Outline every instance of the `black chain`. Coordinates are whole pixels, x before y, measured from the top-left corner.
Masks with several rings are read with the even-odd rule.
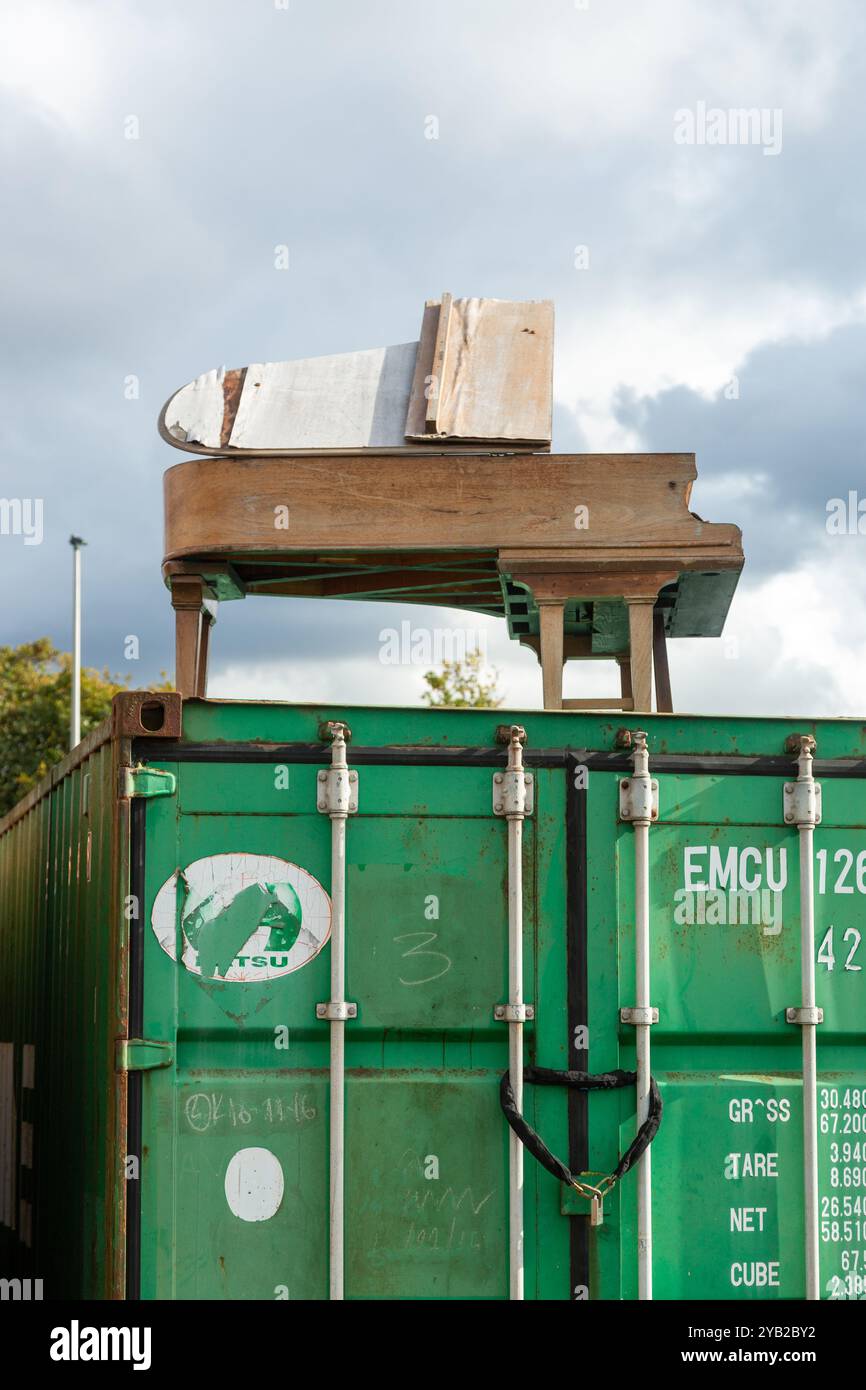
[[[500,1086],[500,1103],[510,1126],[528,1150],[546,1170],[565,1184],[581,1189],[586,1185],[565,1164],[550,1151],[536,1131],[531,1127],[517,1108],[508,1072],[504,1072]],[[637,1072],[618,1070],[599,1074],[526,1066],[523,1073],[524,1083],[557,1086],[586,1091],[616,1089],[636,1084]],[[663,1105],[657,1082],[650,1076],[649,1107],[647,1116],[613,1173],[601,1185],[607,1191],[640,1159],[657,1133],[661,1120]]]

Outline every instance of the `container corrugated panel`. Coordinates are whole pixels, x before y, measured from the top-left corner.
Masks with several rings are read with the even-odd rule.
[[[493,805],[493,776],[505,766],[497,725],[522,723],[535,800],[522,834],[524,997],[536,1014],[525,1026],[525,1062],[597,1072],[634,1066],[634,1029],[619,1014],[634,1003],[635,831],[620,815],[620,784],[632,767],[609,718],[575,714],[355,709],[186,701],[181,736],[109,741],[64,775],[0,836],[0,921],[7,983],[0,1036],[14,1044],[16,1146],[23,1102],[36,1115],[34,1189],[16,1159],[16,1194],[33,1192],[33,1240],[49,1295],[105,1291],[149,1298],[323,1299],[329,1297],[330,1026],[316,1008],[330,999],[331,832],[317,775],[330,759],[321,724],[345,719],[359,802],[346,824],[346,996],[358,1009],[345,1023],[345,1297],[503,1300],[509,1296],[509,1142],[498,1086],[508,1062],[507,1026],[492,1011],[508,997],[508,834]],[[783,787],[796,771],[785,741],[793,733],[814,735],[824,817],[814,835],[819,1091],[820,1296],[862,1297],[866,1227],[866,1079],[861,912],[866,889],[865,744],[861,723],[645,716],[652,776],[658,781],[659,815],[650,828],[652,1067],[666,1106],[652,1149],[655,1298],[799,1299],[805,1295],[800,1029],[785,1018],[801,1001],[798,831],[783,818]],[[603,1225],[590,1225],[587,1199],[524,1156],[525,1296],[531,1299],[633,1299],[637,1294],[635,1173],[627,1173],[605,1201]],[[592,1095],[527,1085],[523,1111],[551,1148],[591,1183],[611,1171],[636,1130],[634,1087]],[[24,1044],[36,1043],[36,1101],[19,1084]],[[78,1209],[50,1186],[51,1158],[65,1164]],[[117,794],[120,765],[141,762],[132,803]],[[121,1064],[141,1071],[114,1071],[113,1042],[127,1034],[139,1041]],[[87,818],[81,814],[82,776],[92,764]],[[129,1129],[121,1125],[123,1084],[129,1084]],[[117,1187],[127,1154],[127,1208]],[[117,1273],[125,1235],[127,1273]]]
[[[4,1275],[41,1278],[48,1297],[107,1297],[122,1290],[125,1123],[122,1081],[114,1069],[115,1039],[125,1032],[124,1004],[126,988],[124,932],[116,914],[123,873],[116,850],[118,826],[111,732],[107,726],[97,731],[0,825],[0,1036],[9,1079],[4,1092],[2,1166],[3,1205],[0,1238]]]

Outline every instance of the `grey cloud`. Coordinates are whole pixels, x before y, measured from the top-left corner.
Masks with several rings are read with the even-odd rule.
[[[756,349],[737,370],[739,398],[729,400],[722,392],[710,400],[682,386],[646,399],[621,392],[616,414],[622,424],[637,430],[649,451],[695,451],[700,475],[693,499],[696,510],[710,520],[742,524],[750,573],[790,568],[826,541],[827,500],[855,490],[866,497],[866,325],[851,325],[837,329],[821,341],[780,343]],[[739,496],[738,474],[755,480],[755,492]],[[705,507],[701,501],[701,481],[712,485],[712,503]],[[722,503],[726,480],[733,500]]]

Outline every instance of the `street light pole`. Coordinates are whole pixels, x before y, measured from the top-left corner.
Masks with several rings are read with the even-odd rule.
[[[74,749],[80,741],[81,733],[81,711],[80,707],[81,693],[81,563],[80,550],[86,543],[82,538],[72,535],[69,542],[73,549],[73,637],[70,718],[70,749]]]

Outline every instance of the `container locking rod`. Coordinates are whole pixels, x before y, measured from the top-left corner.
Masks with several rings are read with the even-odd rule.
[[[786,1020],[801,1027],[802,1047],[803,1125],[805,1297],[807,1301],[818,1301],[820,1297],[819,1256],[820,1252],[818,1158],[816,1026],[823,1021],[823,1012],[815,1006],[814,829],[821,821],[821,785],[813,777],[813,756],[816,745],[812,735],[798,735],[791,751],[797,751],[798,778],[795,782],[786,783],[783,790],[783,812],[786,825],[796,824],[799,835],[802,1006],[786,1009]]]
[[[508,964],[509,986],[507,1013],[509,1036],[509,1082],[516,1106],[521,1113],[523,1104],[523,1039],[524,1019],[528,1016],[523,996],[523,905],[522,846],[523,821],[532,811],[533,778],[524,771],[523,758],[524,729],[514,724],[510,729],[507,771],[495,773],[493,779],[493,813],[506,818],[508,827]],[[510,1299],[516,1301],[524,1300],[524,1157],[522,1141],[514,1131],[509,1130],[509,1277]]]
[[[649,1113],[651,1084],[650,1029],[659,1016],[650,1004],[650,926],[649,831],[651,823],[658,818],[658,784],[650,776],[646,731],[631,731],[630,745],[632,750],[634,775],[620,783],[620,817],[633,824],[635,857],[635,1004],[628,1019],[635,1027],[637,1124],[638,1130],[646,1121]],[[646,1149],[637,1164],[638,1250],[638,1300],[651,1301],[653,1296],[652,1221],[652,1181],[650,1152]]]
[[[357,1017],[357,1007],[345,999],[345,919],[346,819],[358,808],[358,773],[348,769],[346,758],[346,725],[335,722],[327,729],[331,737],[331,767],[319,772],[317,782],[317,809],[330,817],[331,825],[331,890],[332,912],[331,947],[331,997],[329,1003],[316,1005],[316,1017],[329,1019],[330,1027],[330,1093],[329,1296],[332,1301],[344,1299],[344,1181],[345,1159],[345,1020]]]

